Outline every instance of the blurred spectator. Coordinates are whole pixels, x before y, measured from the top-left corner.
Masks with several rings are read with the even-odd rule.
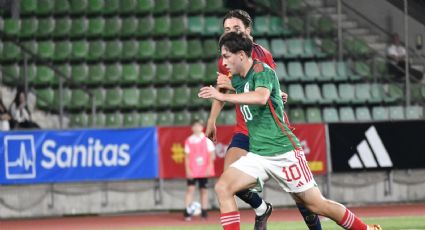
[[[10,112],[15,123],[14,128],[21,129],[33,129],[40,128],[39,125],[32,121],[31,117],[31,113],[27,105],[26,95],[24,91],[21,87],[17,87],[17,92],[15,98],[10,107]]]
[[[185,140],[185,151],[186,155],[185,160],[185,166],[188,186],[185,198],[185,208],[184,214],[185,220],[191,220],[190,204],[193,202],[193,198],[196,181],[200,190],[201,204],[201,216],[205,219],[207,218],[208,198],[208,192],[207,187],[208,177],[215,177],[214,162],[215,152],[214,154],[215,147],[212,141],[206,137],[203,131],[203,123],[199,120],[195,120],[192,124],[192,128],[193,134]]]
[[[10,124],[11,120],[11,116],[7,110],[3,102],[2,96],[2,92],[0,90],[0,130],[2,131],[6,131],[10,130],[11,125]]]
[[[393,34],[391,42],[387,49],[387,56],[389,60],[388,69],[390,73],[396,77],[396,80],[404,80],[405,74],[405,67],[406,61],[405,63],[406,52],[405,48],[401,44],[400,39],[398,34]],[[421,81],[422,77],[422,73],[419,71],[411,67],[409,62],[409,64],[408,69],[411,76],[411,80],[415,82]]]

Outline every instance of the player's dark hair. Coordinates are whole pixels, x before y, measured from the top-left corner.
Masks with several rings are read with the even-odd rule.
[[[253,42],[246,34],[242,33],[232,32],[231,32],[223,34],[220,38],[219,43],[220,50],[224,45],[231,53],[236,53],[239,51],[244,51],[248,57],[251,57]]]
[[[236,18],[241,20],[246,28],[248,27],[252,27],[252,19],[248,13],[246,11],[238,9],[234,9],[236,10],[231,10],[224,16],[223,21],[223,27],[225,21],[230,18]]]
[[[191,124],[192,126],[196,124],[199,124],[203,126],[204,124],[202,120],[200,119],[195,119],[191,121]]]

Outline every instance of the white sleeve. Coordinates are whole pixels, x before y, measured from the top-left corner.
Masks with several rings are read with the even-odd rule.
[[[211,152],[215,151],[215,146],[213,142],[209,139],[207,137],[207,148],[209,152]]]
[[[188,145],[186,143],[184,147],[185,154],[189,154],[190,153],[190,149]]]

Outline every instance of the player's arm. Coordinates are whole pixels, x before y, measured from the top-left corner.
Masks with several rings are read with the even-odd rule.
[[[207,99],[209,98],[213,98],[220,101],[233,103],[234,104],[243,104],[247,105],[250,104],[265,105],[270,97],[270,90],[264,87],[257,87],[254,91],[238,94],[223,94],[213,87],[209,86],[210,87],[205,87],[201,88],[200,92],[198,95],[199,97]]]

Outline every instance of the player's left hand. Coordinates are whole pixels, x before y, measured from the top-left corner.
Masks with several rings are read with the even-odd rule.
[[[232,86],[230,78],[227,76],[218,72],[217,73],[217,79],[216,84],[217,82],[217,87],[221,89],[226,89],[230,90],[235,91],[235,90]]]
[[[209,98],[215,99],[221,101],[223,101],[223,95],[225,94],[220,93],[217,89],[212,86],[209,86],[201,88],[199,94],[198,92],[198,97],[206,99],[211,99]]]
[[[282,98],[284,103],[286,103],[288,99],[288,94],[284,93],[286,92],[281,91],[281,96]]]

